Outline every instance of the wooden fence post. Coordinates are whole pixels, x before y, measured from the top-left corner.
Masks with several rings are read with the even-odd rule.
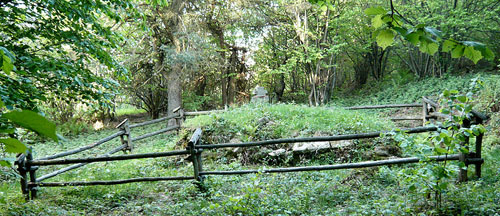
[[[31,166],[30,163],[33,159],[32,150],[31,146],[28,151],[29,151],[26,158],[27,160],[26,170],[29,172],[30,180],[30,182],[36,183],[36,171],[38,168],[38,166]],[[36,186],[28,185],[28,190],[30,194],[31,198],[30,196],[31,199],[35,199],[37,195],[37,188]]]
[[[15,163],[19,166],[18,167],[17,169],[21,177],[20,181],[22,193],[24,196],[26,201],[30,200],[29,199],[29,195],[27,178],[26,159],[26,154],[24,153],[19,155]]]
[[[459,161],[465,164],[465,169],[463,168],[459,168],[458,182],[466,182],[468,178],[467,174],[467,170],[468,166],[467,157],[469,156],[468,152],[467,154],[460,151],[459,156]],[[463,147],[469,150],[469,137],[465,137],[465,138],[464,142],[461,143],[461,147]],[[470,120],[468,119],[464,119],[463,121],[462,128],[469,128],[470,126]]]
[[[198,161],[199,163],[197,156],[198,158],[198,155],[195,148],[195,144],[194,142],[190,142],[188,143],[189,147],[189,150],[190,152],[193,165],[194,173],[194,179],[197,181],[199,181],[199,166]]]
[[[481,158],[482,145],[482,141],[483,139],[484,133],[482,133],[477,136],[476,135],[475,157],[477,158]],[[479,162],[475,164],[475,173],[477,177],[477,178],[481,178],[481,168],[482,162]]]
[[[185,112],[184,111],[181,107],[178,107],[173,110],[173,113],[177,113],[180,115],[174,119],[176,119],[176,125],[180,126],[179,127],[179,130],[182,125],[184,121],[185,116]]]
[[[199,175],[203,171],[202,164],[202,160],[201,155],[203,150],[201,149],[197,149],[196,146],[200,144],[201,141],[202,131],[200,128],[197,128],[194,133],[188,144],[188,146],[193,164],[194,174],[194,178],[200,190],[204,190],[203,185],[203,175]]]
[[[425,97],[422,97],[422,121],[423,121],[422,125],[425,126],[426,122],[430,119],[428,117],[429,115],[429,114],[427,106],[428,106],[426,100],[425,102]]]
[[[126,148],[123,149],[124,152],[127,151],[131,152],[133,149],[133,145],[132,141],[130,137],[130,128],[128,119],[123,120],[120,124],[115,127],[118,128],[124,132],[120,137],[122,145],[126,145]]]

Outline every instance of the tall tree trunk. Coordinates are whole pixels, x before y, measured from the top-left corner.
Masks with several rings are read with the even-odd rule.
[[[167,114],[172,116],[174,108],[175,109],[182,106],[182,93],[181,78],[183,66],[181,62],[175,62],[172,66],[168,76],[167,89],[168,87],[168,110]],[[168,23],[168,27],[170,31],[168,36],[173,43],[177,55],[182,52],[181,42],[178,37],[177,31],[181,22],[180,17],[185,3],[181,0],[174,0],[171,5],[171,9],[173,13]],[[177,119],[172,119],[168,121],[168,126],[172,126],[177,125]]]

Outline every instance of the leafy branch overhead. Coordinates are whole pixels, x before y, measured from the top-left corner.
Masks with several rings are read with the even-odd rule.
[[[395,37],[398,36],[403,39],[418,47],[421,52],[433,55],[439,51],[439,47],[442,46],[441,51],[444,52],[451,53],[452,58],[458,58],[465,57],[476,63],[481,59],[494,60],[494,53],[482,43],[471,41],[460,41],[449,38],[443,38],[441,31],[435,28],[427,26],[423,24],[414,25],[393,9],[388,11],[382,7],[372,7],[365,10],[365,14],[371,16],[371,22],[372,26],[375,30],[372,37],[376,37],[377,44],[385,49],[394,44]]]

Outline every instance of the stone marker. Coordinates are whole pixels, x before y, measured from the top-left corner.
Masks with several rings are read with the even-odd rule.
[[[252,94],[255,95],[251,98],[251,102],[263,103],[267,103],[269,102],[269,98],[267,94],[268,93],[266,89],[264,87],[258,86],[253,90]]]

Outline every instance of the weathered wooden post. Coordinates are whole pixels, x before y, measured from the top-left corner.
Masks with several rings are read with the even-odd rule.
[[[481,158],[482,145],[482,141],[483,139],[484,133],[482,133],[477,136],[476,135],[475,157],[477,158]],[[481,170],[482,162],[476,162],[475,165],[475,173],[477,177],[477,178],[481,178]]]
[[[198,127],[193,134],[193,135],[188,144],[188,146],[191,156],[193,164],[194,173],[194,177],[197,182],[197,183],[201,190],[201,188],[203,179],[202,175],[199,174],[202,170],[202,163],[201,154],[202,150],[196,148],[196,145],[198,145],[200,141],[202,133],[202,130]]]
[[[428,105],[425,99],[427,98],[423,97],[422,98],[422,118],[423,122],[422,124],[424,127],[426,123],[429,119],[428,117],[429,115],[428,109],[427,107]]]
[[[133,149],[133,145],[132,141],[130,137],[130,130],[129,123],[128,119],[126,119],[116,126],[116,128],[118,128],[124,132],[120,137],[122,145],[126,145],[126,146],[123,150],[124,152],[128,150],[130,153]]]
[[[180,106],[176,108],[173,111],[174,114],[178,114],[180,116],[176,117],[175,118],[175,123],[178,127],[179,125],[179,130],[182,125],[185,117],[184,112],[184,111]]]
[[[467,173],[468,164],[467,159],[469,155],[467,154],[469,153],[464,153],[461,151],[460,150],[459,157],[459,161],[461,162],[465,165],[465,169],[461,167],[462,168],[459,168],[458,182],[466,182],[468,178]],[[469,150],[469,138],[470,137],[466,136],[464,141],[460,145],[468,150]],[[470,128],[470,120],[467,118],[463,120],[463,124],[460,126],[463,128]]]
[[[28,201],[29,199],[29,195],[27,178],[26,159],[26,154],[24,153],[19,155],[15,163],[18,167],[17,169],[21,177],[20,181],[22,193],[25,197],[25,200]]]
[[[482,131],[477,137],[476,135],[475,150],[475,158],[477,158],[481,159],[482,157],[482,143],[484,135],[484,134]],[[474,114],[474,119],[476,124],[483,124],[483,121],[487,119],[487,117],[482,115],[483,114],[473,111],[472,112],[473,116]],[[483,162],[482,160],[480,161],[475,163],[475,173],[477,178],[481,178],[481,167]]]
[[[35,183],[36,183],[36,171],[38,168],[38,166],[31,166],[30,163],[33,159],[32,150],[31,146],[30,148],[26,158],[27,160],[26,165],[26,169],[29,173],[30,177],[30,182]],[[28,184],[28,190],[31,196],[31,199],[35,199],[37,195],[37,187],[32,185],[31,185]]]

